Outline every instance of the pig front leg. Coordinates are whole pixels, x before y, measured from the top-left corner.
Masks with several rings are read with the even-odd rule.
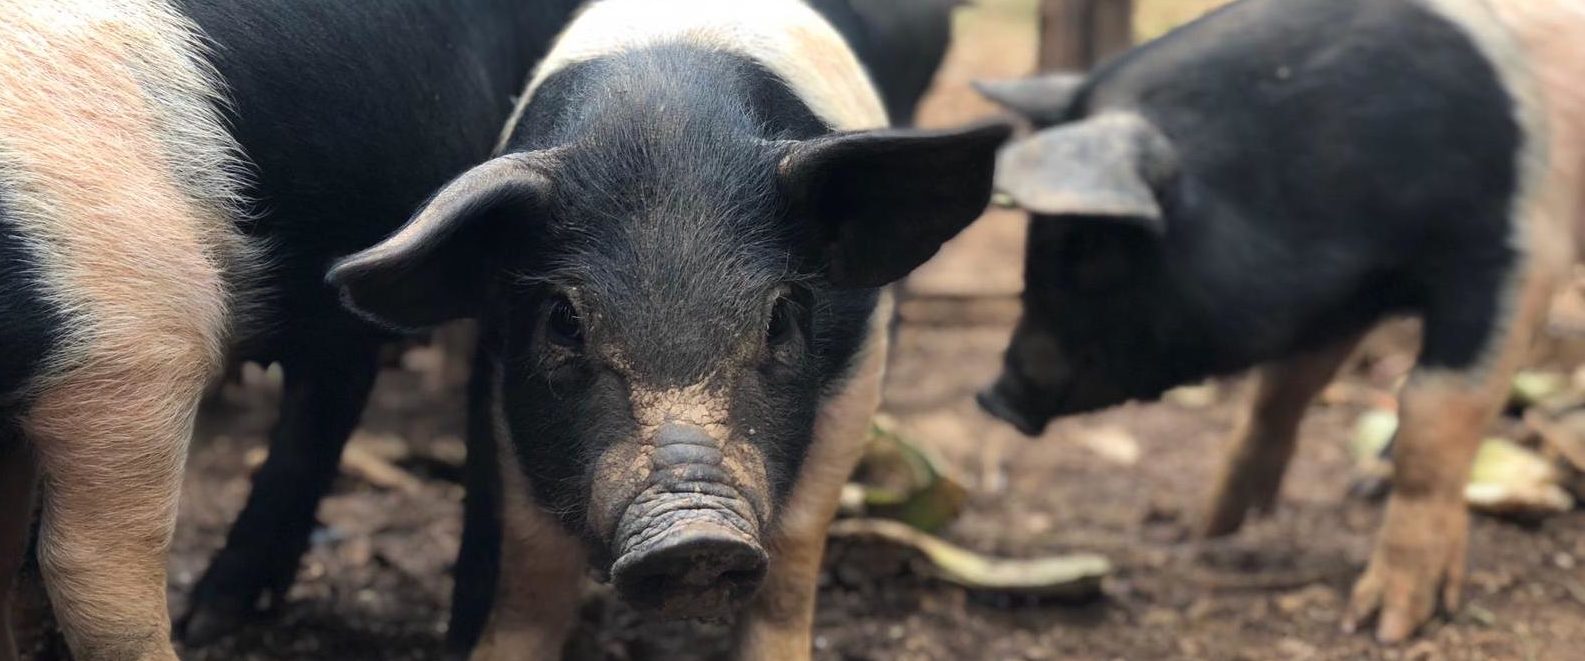
[[[493,605],[478,645],[470,657],[476,661],[500,661],[550,659],[561,658],[566,641],[575,624],[587,567],[586,554],[581,542],[564,532],[552,517],[527,499],[525,491],[509,491],[503,495],[498,576]],[[511,485],[514,480],[509,478],[503,484]]]
[[[224,545],[194,589],[191,608],[182,625],[182,636],[189,645],[205,645],[239,628],[253,616],[261,597],[268,596],[276,603],[293,582],[312,529],[316,508],[338,473],[340,455],[361,414],[377,374],[379,339],[362,338],[330,347],[316,347],[314,354],[282,361],[285,380],[280,419],[272,434],[268,458],[253,478],[253,488]]]
[[[1400,426],[1395,439],[1393,489],[1379,537],[1364,574],[1355,585],[1342,627],[1351,632],[1377,614],[1377,638],[1385,643],[1404,640],[1433,615],[1439,603],[1450,612],[1458,606],[1465,575],[1469,517],[1462,494],[1485,429],[1499,410],[1511,379],[1544,316],[1556,278],[1533,268],[1504,296],[1492,295],[1491,315],[1482,315],[1481,292],[1501,292],[1504,273],[1490,274],[1486,287],[1468,281],[1469,273],[1448,275],[1443,284],[1448,290],[1430,303],[1425,318],[1425,339],[1419,364],[1400,395]]]
[[[851,475],[865,448],[868,428],[880,404],[887,343],[884,328],[889,306],[883,304],[873,319],[869,343],[856,362],[858,366],[841,393],[824,405],[815,424],[814,438],[791,493],[780,514],[775,533],[768,546],[771,557],[766,579],[739,624],[736,656],[743,661],[795,661],[812,657],[812,632],[818,580],[829,526],[839,505],[841,489]]]
[[[1295,449],[1299,425],[1311,401],[1331,380],[1358,343],[1359,336],[1352,337],[1314,351],[1263,366],[1259,371],[1257,388],[1250,410],[1230,439],[1226,460],[1212,494],[1200,532],[1203,537],[1223,536],[1237,531],[1251,510],[1263,513],[1272,511],[1278,496],[1283,476]]]
[[[448,645],[450,657],[489,661],[559,659],[575,623],[587,568],[587,549],[549,514],[531,500],[528,479],[522,472],[505,419],[498,385],[499,371],[489,348],[477,350],[470,380],[468,446],[463,540],[457,564]],[[480,347],[493,347],[494,339],[484,337]]]
[[[17,651],[10,618],[17,575],[25,557],[33,510],[33,491],[37,473],[35,460],[17,430],[9,429],[8,421],[0,424],[0,462],[0,661],[15,661]]]

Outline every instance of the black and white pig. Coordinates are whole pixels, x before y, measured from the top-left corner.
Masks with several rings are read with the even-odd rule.
[[[1585,173],[1585,7],[1571,0],[1243,0],[1122,56],[1084,78],[1061,75],[982,87],[989,96],[1031,118],[1043,130],[1009,148],[999,161],[998,185],[1032,213],[1023,312],[1001,377],[980,399],[987,410],[1034,436],[1054,417],[1156,396],[1175,385],[1260,365],[1260,387],[1211,500],[1203,532],[1217,536],[1235,531],[1249,510],[1272,507],[1305,408],[1368,329],[1387,315],[1412,314],[1424,319],[1424,339],[1416,368],[1402,391],[1393,494],[1377,544],[1344,617],[1350,631],[1378,613],[1376,633],[1383,642],[1405,639],[1441,605],[1455,607],[1465,573],[1468,518],[1461,496],[1479,440],[1576,252]]]
[[[436,186],[487,157],[523,81],[573,8],[574,0],[384,0],[380,2],[269,0],[0,0],[0,282],[0,593],[6,600],[27,539],[35,490],[43,503],[38,556],[58,620],[77,659],[172,659],[165,567],[182,466],[198,398],[226,355],[285,365],[286,394],[269,461],[258,476],[263,497],[254,498],[197,592],[189,632],[221,630],[290,584],[312,523],[313,507],[335,473],[335,457],[362,408],[377,365],[376,349],[395,335],[344,310],[322,276],[332,259],[368,246],[400,226]],[[0,658],[15,658],[9,629],[0,626]]]
[[[918,105],[931,84],[945,57],[951,43],[953,11],[967,4],[967,0],[809,0],[810,4],[837,29],[870,75],[894,125],[907,125],[914,121]]]
[[[465,316],[481,320],[481,357],[475,368],[464,547],[459,561],[452,643],[460,654],[476,644],[475,658],[557,658],[574,617],[586,568],[605,574],[629,603],[676,618],[739,614],[739,650],[746,659],[808,658],[817,574],[828,524],[879,399],[887,315],[879,287],[906,274],[979,214],[989,198],[995,151],[1011,130],[1001,123],[944,132],[885,130],[887,111],[851,50],[831,26],[801,0],[699,0],[687,3],[605,0],[586,7],[562,35],[529,84],[506,153],[466,173],[441,190],[401,232],[337,265],[329,275],[352,307],[397,328],[422,328]]]

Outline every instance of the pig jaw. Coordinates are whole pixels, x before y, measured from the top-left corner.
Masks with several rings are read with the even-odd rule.
[[[759,450],[748,442],[734,438],[719,416],[682,415],[678,413],[708,411],[710,397],[680,397],[682,390],[664,396],[635,398],[636,404],[648,400],[692,401],[665,414],[637,405],[642,430],[637,438],[607,449],[596,472],[590,523],[611,557],[610,579],[623,599],[639,609],[672,618],[721,618],[747,603],[764,578],[769,558],[761,542],[762,523],[768,518],[770,489]]]
[[[976,401],[986,413],[1013,426],[1028,437],[1040,436],[1054,417],[1095,411],[1133,400],[1150,400],[1160,396],[1162,389],[1141,383],[1125,386],[1116,378],[1123,375],[1097,368],[1097,363],[1070,361],[1055,334],[1025,318],[1015,332],[1004,362],[1003,370],[994,383],[977,394]]]
[[[1027,394],[1028,390],[1019,378],[1009,371],[1004,371],[992,385],[979,392],[976,397],[977,404],[988,414],[1011,425],[1027,436],[1034,437],[1041,436],[1048,424],[1051,416],[1035,412],[1035,407],[1031,405]]]

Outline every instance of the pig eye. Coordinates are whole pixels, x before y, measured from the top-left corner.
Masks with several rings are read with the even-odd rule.
[[[798,329],[795,306],[798,305],[787,296],[779,296],[773,305],[766,336],[768,344],[775,346],[783,344],[794,338]]]
[[[580,345],[583,339],[583,330],[580,318],[576,309],[568,298],[558,295],[550,299],[546,320],[547,338],[554,343],[564,346],[573,347]]]

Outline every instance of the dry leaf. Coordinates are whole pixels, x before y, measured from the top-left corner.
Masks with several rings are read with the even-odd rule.
[[[1113,566],[1105,557],[1092,554],[1079,554],[1023,559],[993,557],[965,549],[901,523],[882,519],[849,519],[835,522],[830,530],[832,536],[877,539],[915,550],[927,559],[937,578],[969,589],[1072,599],[1090,598],[1099,594],[1102,579],[1113,571]]]

